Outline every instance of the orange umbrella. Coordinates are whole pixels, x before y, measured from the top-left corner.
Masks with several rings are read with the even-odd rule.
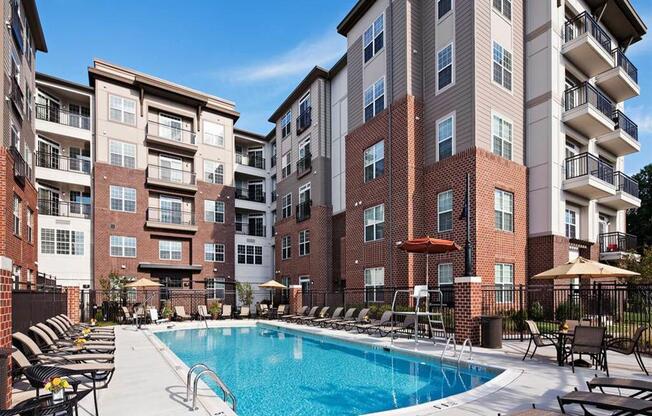
[[[454,241],[439,239],[428,237],[421,237],[423,238],[418,238],[399,243],[398,248],[409,253],[425,253],[427,257],[426,262],[426,285],[428,285],[429,271],[428,259],[430,254],[437,254],[458,251],[461,249]]]

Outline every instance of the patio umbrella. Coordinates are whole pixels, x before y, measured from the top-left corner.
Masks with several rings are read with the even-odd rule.
[[[553,268],[538,274],[531,278],[536,279],[578,278],[582,277],[601,278],[599,277],[616,278],[625,278],[639,276],[640,274],[635,272],[604,264],[581,257],[577,258],[562,265]]]
[[[132,282],[125,284],[125,288],[135,288],[133,289],[143,288],[160,287],[164,285],[153,281],[147,278],[142,278]],[[147,297],[145,297],[144,306],[145,304],[144,310],[147,314]],[[136,321],[138,316],[136,313]],[[138,324],[139,329],[141,324]]]
[[[454,241],[439,239],[428,237],[423,237],[405,241],[398,244],[398,248],[409,253],[426,253],[426,285],[428,285],[429,275],[429,263],[428,259],[430,254],[438,254],[451,252],[460,250],[460,248]]]
[[[273,280],[271,280],[260,285],[258,286],[261,288],[270,289],[271,293],[272,305],[273,307],[273,294],[274,294],[273,290],[276,289],[287,289],[287,286],[284,285],[272,279]]]

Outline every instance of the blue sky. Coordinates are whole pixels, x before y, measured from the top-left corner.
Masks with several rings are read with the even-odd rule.
[[[48,54],[40,54],[36,63],[39,71],[81,83],[88,84],[87,68],[95,57],[100,58],[235,101],[241,116],[238,127],[266,134],[273,127],[266,119],[314,65],[329,67],[345,52],[345,39],[336,32],[336,26],[354,4],[356,0],[256,0],[248,2],[221,0],[170,1],[138,0],[37,0],[49,50]],[[632,47],[628,55],[638,69],[642,96],[627,101],[625,113],[637,123],[643,151],[626,159],[627,173],[634,173],[652,161],[652,35]],[[652,31],[652,0],[633,0],[637,9]]]

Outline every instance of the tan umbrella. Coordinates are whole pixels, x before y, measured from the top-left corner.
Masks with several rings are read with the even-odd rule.
[[[640,274],[635,272],[604,264],[581,257],[577,257],[576,259],[538,274],[532,277],[534,279],[541,279],[574,278],[584,277],[597,278],[625,278],[639,276]]]
[[[271,294],[272,308],[273,306],[273,301],[274,289],[287,289],[287,286],[283,285],[283,284],[272,279],[272,280],[269,281],[259,285],[260,288],[270,289],[271,290]]]
[[[132,282],[125,284],[125,288],[136,288],[134,289],[143,288],[160,287],[164,285],[153,281],[147,278],[142,278]],[[147,296],[144,302],[144,311],[147,315]],[[136,314],[136,319],[139,329],[140,325],[138,322],[138,314]],[[144,318],[146,320],[146,314]]]

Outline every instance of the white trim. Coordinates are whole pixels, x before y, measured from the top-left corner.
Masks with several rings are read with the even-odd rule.
[[[479,276],[463,276],[461,277],[456,277],[454,278],[454,282],[455,284],[464,283],[482,283],[482,278]]]
[[[444,92],[455,85],[456,81],[455,72],[455,49],[454,40],[448,44],[438,50],[435,55],[435,78],[436,96]],[[439,53],[445,49],[451,46],[451,82],[447,85],[440,89],[439,86],[439,74],[440,70],[439,67]]]
[[[436,9],[435,13],[436,19],[438,24],[445,20],[452,14],[454,14],[455,10],[455,0],[451,0],[451,7],[449,11],[445,13],[442,17],[438,17],[439,15],[439,4],[440,0],[436,0]]]
[[[506,92],[512,95],[514,94],[514,55],[512,50],[509,50],[496,40],[492,38],[491,41],[490,50],[491,62],[490,60],[491,68],[491,83]],[[494,46],[496,45],[500,46],[504,52],[508,52],[511,57],[511,70],[509,71],[511,75],[511,89],[508,89],[494,80]],[[502,68],[502,62],[501,65]]]
[[[387,21],[384,10],[383,12],[373,19],[370,25],[363,30],[361,35],[362,45],[362,55],[363,69],[375,59],[379,54],[385,50],[386,46],[386,39]],[[371,42],[372,46],[376,37],[373,29],[375,23],[381,15],[383,19],[383,46],[378,52],[374,52],[371,58],[367,61],[365,61],[365,48],[364,35],[366,31],[370,28],[372,28],[372,33],[373,37]]]
[[[450,118],[452,118],[452,151],[451,156],[456,155],[456,111],[454,111],[441,118],[436,121],[436,138],[435,136],[436,141],[435,145],[436,149],[436,161],[440,161],[439,150],[439,127],[441,122],[445,121]]]
[[[492,153],[503,158],[507,160],[514,160],[514,123],[512,119],[503,115],[503,114],[492,109],[491,111],[490,128],[491,150]],[[502,153],[499,155],[495,152],[494,143],[494,117],[497,117],[506,122],[510,124],[511,128],[511,153],[509,158],[504,157]]]

